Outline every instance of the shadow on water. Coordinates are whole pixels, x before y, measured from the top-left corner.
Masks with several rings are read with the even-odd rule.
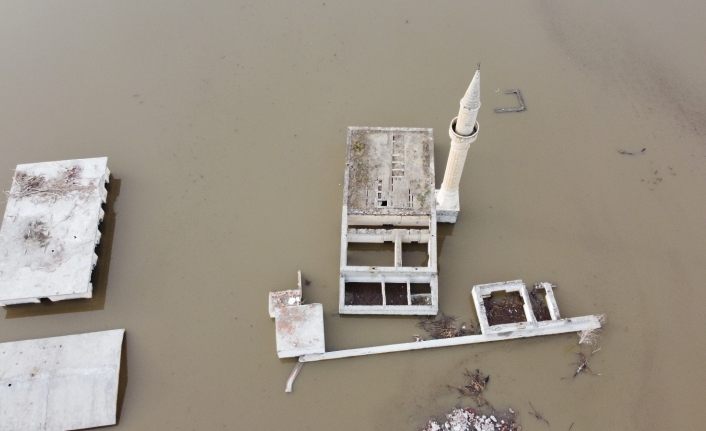
[[[453,236],[453,232],[456,224],[446,223],[437,223],[437,257],[440,256],[442,251],[444,242],[446,237]],[[441,271],[441,262],[437,261],[437,266],[439,267],[439,271]]]
[[[123,403],[124,403],[128,379],[128,371],[127,364],[128,366],[127,351],[127,338],[128,336],[126,331],[121,350],[121,356],[119,376],[117,400],[117,404],[116,415],[117,420],[116,425],[119,424],[121,416]]]
[[[6,306],[6,319],[48,315],[100,310],[104,309],[115,226],[116,216],[114,205],[120,192],[121,179],[111,177],[106,187],[108,192],[104,218],[99,227],[102,234],[100,242],[96,249],[98,260],[92,274],[93,294],[92,298],[53,302],[45,298],[38,304],[25,304]]]

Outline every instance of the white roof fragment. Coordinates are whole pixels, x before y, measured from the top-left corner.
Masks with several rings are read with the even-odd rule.
[[[0,344],[0,430],[7,431],[43,430],[48,431],[76,430],[116,424],[117,397],[122,345],[125,329],[114,330],[58,337],[4,343]]]
[[[0,305],[37,302],[42,298],[48,298],[54,301],[68,299],[92,297],[91,273],[97,259],[95,248],[101,237],[98,226],[104,214],[101,208],[107,197],[105,185],[109,178],[106,156],[92,159],[70,160],[17,165],[0,232]]]

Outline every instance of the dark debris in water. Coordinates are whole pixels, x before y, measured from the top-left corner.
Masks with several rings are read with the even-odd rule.
[[[440,314],[432,318],[424,318],[418,323],[418,327],[422,329],[429,334],[429,336],[435,339],[448,338],[470,335],[477,333],[474,326],[466,323],[459,323],[456,317],[446,315],[442,313],[438,313]]]

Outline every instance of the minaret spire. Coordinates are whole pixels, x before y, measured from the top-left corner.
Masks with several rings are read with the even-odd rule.
[[[481,105],[480,98],[480,69],[478,68],[475,72],[473,77],[463,97],[460,101],[460,106],[456,124],[455,132],[462,136],[470,136],[472,133],[475,127],[477,115]]]
[[[459,115],[450,122],[449,135],[451,139],[451,146],[443,181],[441,186],[437,193],[437,221],[455,223],[460,209],[459,198],[459,185],[469,147],[477,139],[479,127],[476,119],[481,105],[480,98],[480,63],[460,103]]]

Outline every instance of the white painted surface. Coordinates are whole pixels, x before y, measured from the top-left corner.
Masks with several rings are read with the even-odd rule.
[[[297,362],[290,374],[286,383],[285,390],[286,393],[291,393],[293,390],[293,386],[294,382],[301,371],[302,368],[304,364],[303,362]]]
[[[84,429],[115,424],[121,351],[125,329],[49,338],[4,343],[0,344],[0,431],[28,431],[32,430],[55,431]]]
[[[101,208],[107,197],[105,185],[109,177],[106,157],[90,159],[73,160],[17,165],[0,232],[0,305],[37,302],[42,298],[48,298],[54,301],[78,298],[88,298],[92,296],[91,273],[97,261],[95,248],[100,239],[99,224],[104,214]],[[29,181],[30,176],[39,180]]]
[[[440,189],[436,191],[436,198],[437,202],[436,209],[437,213],[442,216],[444,221],[451,219],[454,223],[460,210],[459,190],[460,182],[470,146],[477,139],[479,131],[479,126],[477,122],[472,134],[468,136],[462,136],[454,131],[457,118],[453,118],[449,128],[449,135],[451,139],[451,144],[443,181]]]

